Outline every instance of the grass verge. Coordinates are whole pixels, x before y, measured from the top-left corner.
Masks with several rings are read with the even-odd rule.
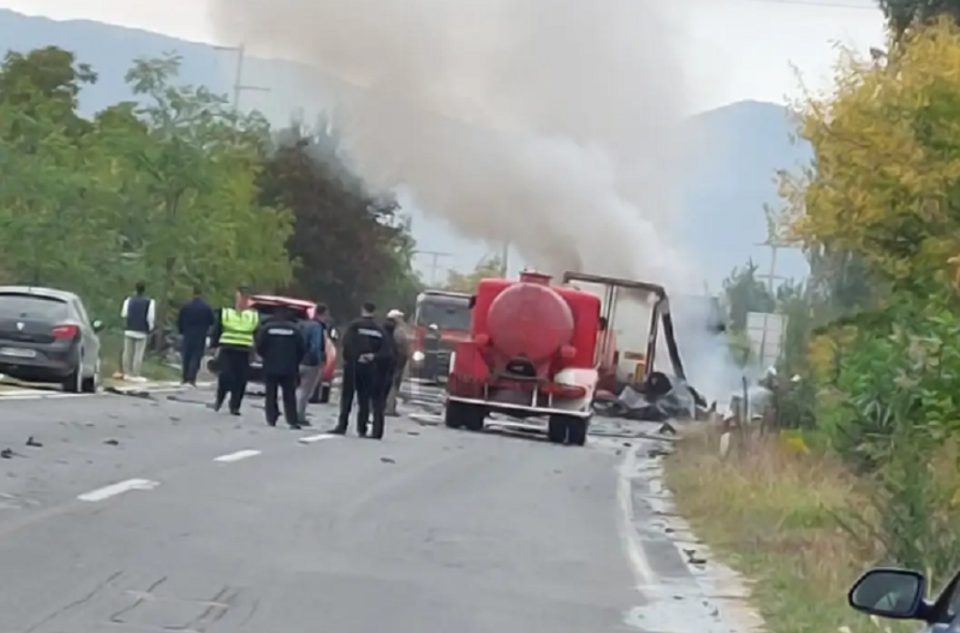
[[[101,360],[101,375],[106,380],[110,380],[113,375],[120,370],[123,345],[123,334],[112,332],[102,332],[100,336],[101,348],[100,356]],[[143,369],[144,377],[153,380],[177,380],[181,377],[179,370],[170,367],[163,363],[162,358],[149,352],[144,358]]]
[[[769,633],[823,633],[843,631],[854,633],[883,631],[873,621],[852,611],[845,602],[850,583],[877,557],[840,528],[833,516],[853,504],[863,503],[856,480],[832,459],[806,453],[794,442],[773,439],[756,441],[740,455],[723,460],[718,456],[716,437],[703,434],[684,439],[666,462],[666,481],[673,493],[678,508],[718,557],[752,581],[752,602],[765,618]]]

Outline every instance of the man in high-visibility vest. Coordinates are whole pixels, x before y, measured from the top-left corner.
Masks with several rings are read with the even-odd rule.
[[[260,322],[259,313],[250,307],[249,291],[242,287],[237,290],[234,307],[221,309],[212,337],[212,346],[218,349],[218,380],[216,400],[213,408],[219,412],[228,393],[230,394],[229,409],[231,414],[240,416],[240,409],[246,388],[251,358],[255,341],[255,334]]]

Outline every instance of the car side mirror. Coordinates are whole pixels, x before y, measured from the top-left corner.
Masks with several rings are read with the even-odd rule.
[[[98,333],[104,329],[104,324],[101,320],[97,319],[96,319],[91,324],[94,331]]]
[[[925,605],[924,598],[926,591],[926,579],[922,574],[910,570],[886,568],[878,568],[866,572],[853,586],[848,595],[848,600],[851,607],[866,614],[893,619],[921,619]]]

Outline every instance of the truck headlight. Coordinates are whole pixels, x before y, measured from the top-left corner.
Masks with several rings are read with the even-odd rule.
[[[414,363],[422,363],[425,359],[425,355],[423,351],[418,350],[413,352],[412,359]]]

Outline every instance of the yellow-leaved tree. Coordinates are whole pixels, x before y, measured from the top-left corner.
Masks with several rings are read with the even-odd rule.
[[[949,267],[950,258],[960,253],[960,30],[954,22],[945,18],[935,24],[909,32],[887,55],[875,51],[869,60],[861,59],[849,51],[842,51],[832,93],[807,100],[800,108],[800,135],[812,144],[815,156],[814,163],[806,173],[785,176],[781,187],[793,210],[792,228],[794,236],[809,246],[856,254],[868,263],[872,271],[901,289],[922,289]]]

